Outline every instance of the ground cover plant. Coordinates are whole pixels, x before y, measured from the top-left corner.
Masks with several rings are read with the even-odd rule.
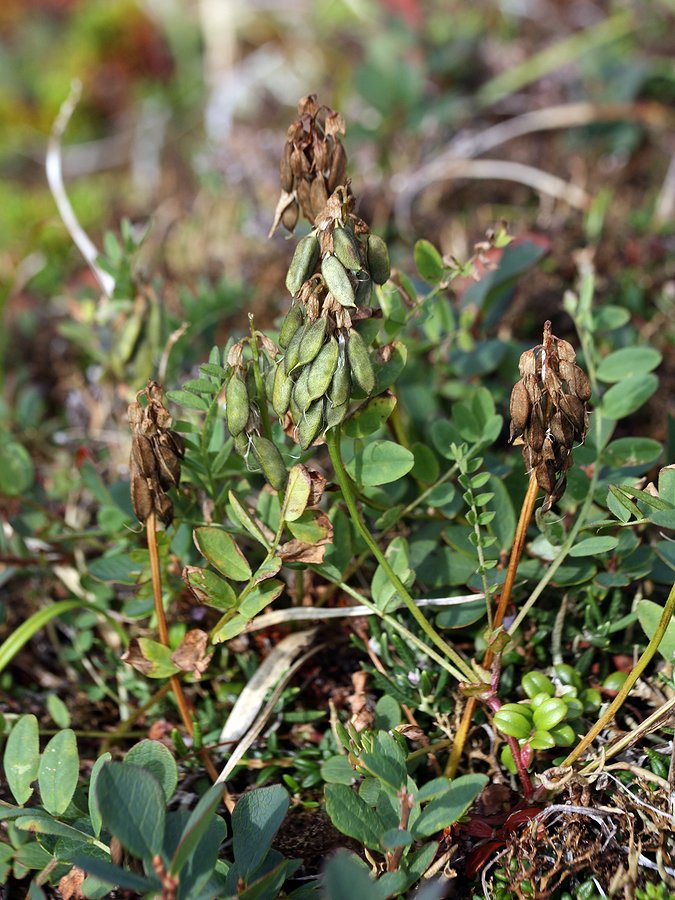
[[[595,247],[609,211],[605,199],[589,205],[583,240],[569,267],[557,308],[519,300],[518,287],[546,272],[548,244],[499,220],[458,259],[427,238],[412,238],[409,264],[393,264],[406,214],[378,229],[357,189],[361,177],[350,157],[350,122],[313,93],[301,99],[289,130],[277,132],[280,192],[271,230],[288,234],[276,283],[278,317],[248,302],[250,286],[200,284],[169,306],[170,279],[149,273],[140,261],[152,233],[125,222],[105,236],[101,255],[70,225],[103,295],[96,306],[88,286],[83,313],[59,329],[95,371],[100,395],[124,428],[109,466],[89,447],[80,448],[76,472],[55,466],[42,478],[44,441],[53,429],[31,384],[17,384],[2,421],[2,582],[8,596],[1,639],[3,795],[0,799],[0,883],[27,896],[296,897],[667,897],[674,882],[672,760],[675,468],[672,464],[672,416],[660,434],[643,411],[663,392],[658,375],[672,332],[666,289],[650,330],[640,302],[618,302],[597,270]],[[50,153],[52,183],[61,163],[60,139],[78,100],[71,94],[56,125]],[[240,308],[239,320],[224,335],[213,326],[228,303]],[[29,660],[41,670],[59,674],[35,690]],[[63,214],[68,198],[57,176],[55,194]],[[40,600],[46,572],[59,587]]]

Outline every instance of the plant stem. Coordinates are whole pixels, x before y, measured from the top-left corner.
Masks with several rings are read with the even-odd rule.
[[[577,760],[612,719],[622,705],[638,679],[655,654],[661,642],[675,610],[675,584],[670,592],[655,632],[641,656],[614,700],[602,716],[568,755],[561,765],[570,766]]]
[[[494,631],[502,625],[511,596],[512,590],[525,542],[527,531],[534,509],[539,488],[534,472],[531,472],[527,491],[522,506],[511,552],[506,576],[494,616],[492,626]],[[492,646],[488,646],[483,663],[488,669],[494,657]]]
[[[148,517],[146,524],[155,612],[157,620],[159,642],[169,648],[169,641],[168,628],[162,599],[161,576],[157,543],[156,517],[153,511]],[[170,685],[176,700],[184,726],[189,736],[193,736],[193,723],[188,703],[184,693],[180,677],[176,674],[170,677]],[[217,781],[218,773],[205,748],[201,748],[199,754],[206,769],[213,781]]]
[[[349,477],[343,465],[340,449],[340,432],[339,427],[329,429],[326,433],[326,441],[333,467],[345,502],[355,527],[381,566],[387,577],[424,633],[452,662],[461,673],[465,680],[471,683],[477,683],[478,679],[468,663],[438,634],[415,604],[407,590],[393,570],[365,524],[356,505]]]
[[[492,621],[492,631],[496,630],[502,625],[511,595],[519,562],[521,558],[527,531],[532,515],[538,491],[538,484],[532,472],[522,506],[512,548],[506,577]],[[473,696],[468,698],[445,770],[447,778],[453,778],[457,771],[471,724],[477,701]],[[482,665],[489,669],[494,657],[493,647],[489,644]],[[523,768],[520,759],[520,752],[516,741],[514,747],[510,747],[517,767]]]
[[[100,754],[106,752],[112,744],[117,743],[126,737],[135,723],[170,691],[172,686],[169,680],[156,691],[152,695],[146,702],[134,710],[127,719],[123,720],[118,726],[115,731],[107,734],[105,739],[100,746]]]

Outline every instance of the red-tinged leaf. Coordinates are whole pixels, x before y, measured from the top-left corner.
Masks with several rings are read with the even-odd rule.
[[[542,811],[541,807],[531,806],[516,810],[509,815],[503,827],[504,833],[509,833],[528,822]]]
[[[474,850],[468,855],[465,867],[465,874],[468,879],[472,879],[476,874],[482,870],[493,854],[506,846],[505,841],[496,839],[487,842]]]
[[[466,833],[471,836],[480,839],[492,838],[494,834],[494,830],[492,826],[483,819],[472,818],[465,827]]]

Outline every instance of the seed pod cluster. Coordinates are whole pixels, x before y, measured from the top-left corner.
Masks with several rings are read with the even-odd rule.
[[[300,212],[313,224],[324,208],[329,197],[337,187],[345,183],[347,159],[343,144],[337,135],[345,133],[343,118],[331,108],[318,104],[316,95],[308,95],[298,103],[298,115],[289,128],[280,164],[280,179],[282,192],[278,209],[280,221],[291,233],[295,228]]]
[[[551,323],[547,321],[544,326],[543,343],[522,354],[519,364],[521,378],[514,386],[510,400],[511,425],[510,438],[523,444],[522,451],[527,472],[534,472],[539,486],[547,495],[541,511],[546,512],[565,492],[567,473],[572,464],[572,450],[575,443],[583,442],[588,425],[588,404],[591,394],[591,388],[587,376],[576,364],[576,354],[571,344],[551,334]]]
[[[158,383],[150,381],[145,389],[137,395],[137,400],[128,407],[128,418],[132,431],[132,442],[130,458],[131,497],[133,510],[140,522],[145,523],[153,511],[166,527],[173,520],[173,502],[166,492],[171,488],[179,485],[181,473],[181,461],[186,450],[181,436],[171,429],[172,419],[164,404],[164,391]],[[145,406],[138,401],[141,396],[145,396]]]

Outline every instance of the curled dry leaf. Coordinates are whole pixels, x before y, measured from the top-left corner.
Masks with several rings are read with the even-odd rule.
[[[199,629],[193,629],[187,632],[177,649],[171,655],[172,662],[182,670],[191,673],[197,681],[202,677],[209,665],[213,654],[207,654],[208,637],[207,633]]]

